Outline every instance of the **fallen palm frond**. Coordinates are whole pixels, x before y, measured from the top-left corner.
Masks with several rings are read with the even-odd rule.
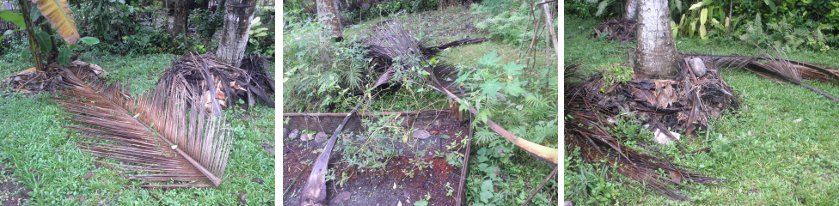
[[[388,112],[356,112],[357,115],[362,116],[381,116],[400,115],[398,116],[407,115],[414,115],[426,113],[441,113],[450,112],[450,110],[440,109],[433,110],[410,111]],[[310,117],[345,117],[351,113],[283,113],[283,117],[309,116]]]
[[[825,97],[835,102],[839,103],[839,98],[822,90],[801,81],[804,79],[821,81],[839,85],[839,70],[827,68],[812,64],[790,60],[778,57],[731,56],[688,54],[685,58],[700,58],[709,66],[715,68],[729,67],[736,68],[743,68],[754,73],[774,81],[792,83],[804,87]]]
[[[217,114],[224,108],[235,104],[241,99],[246,101],[248,106],[253,106],[257,98],[269,106],[273,106],[273,101],[270,95],[274,92],[273,82],[264,70],[264,65],[258,57],[249,57],[244,60],[242,68],[233,67],[215,59],[210,55],[187,55],[174,62],[172,67],[166,70],[157,85],[163,82],[170,84],[184,84],[180,87],[188,88],[187,98],[204,97],[199,105],[190,105],[195,102],[185,102],[191,106],[210,110]]]
[[[663,159],[648,155],[622,145],[620,139],[610,133],[610,129],[621,116],[646,123],[648,129],[662,131],[665,140],[673,140],[678,138],[678,133],[693,134],[697,128],[707,126],[709,118],[719,117],[724,110],[737,108],[738,104],[733,94],[733,89],[722,80],[719,70],[725,67],[734,68],[742,68],[773,80],[792,83],[808,87],[801,79],[811,79],[836,83],[839,78],[839,72],[810,64],[792,61],[780,58],[736,56],[685,55],[683,61],[680,65],[680,74],[677,78],[659,80],[639,79],[616,85],[605,85],[602,76],[597,75],[580,84],[567,87],[565,109],[569,119],[565,126],[568,146],[579,148],[584,159],[590,162],[605,160],[616,167],[617,171],[672,199],[685,200],[686,196],[679,194],[677,187],[684,180],[701,183],[715,182],[720,180],[687,171]]]
[[[129,179],[145,181],[141,186],[150,188],[203,187],[217,186],[221,183],[227,163],[231,146],[223,118],[211,115],[203,109],[190,109],[190,102],[199,102],[199,98],[190,98],[191,94],[199,93],[182,84],[158,84],[154,90],[135,99],[129,96],[129,87],[118,84],[107,85],[83,81],[70,72],[63,72],[62,92],[57,101],[71,114],[71,119],[75,124],[68,128],[78,131],[89,141],[79,142],[80,148],[99,157],[116,161],[112,164],[116,169],[131,172]]]
[[[664,160],[648,155],[640,153],[630,148],[623,146],[617,138],[611,135],[608,128],[610,124],[608,119],[616,115],[618,111],[600,105],[605,100],[596,83],[585,83],[580,85],[570,86],[565,93],[566,105],[565,105],[566,114],[569,118],[565,125],[565,140],[570,147],[579,147],[585,161],[593,162],[603,160],[608,161],[610,165],[615,165],[618,172],[639,182],[661,194],[673,199],[682,200],[687,198],[679,193],[675,186],[680,184],[684,180],[702,183],[718,181],[718,179],[706,177],[680,168]],[[595,77],[591,82],[602,82],[599,77]],[[659,170],[666,172],[666,174],[659,174]]]
[[[466,38],[457,40],[437,46],[427,47],[419,40],[408,30],[404,28],[402,24],[397,21],[388,20],[379,23],[374,26],[369,37],[364,40],[369,57],[371,57],[375,66],[380,70],[396,65],[402,68],[407,68],[419,66],[421,61],[425,60],[433,56],[446,49],[463,45],[480,43],[487,40],[484,38]]]

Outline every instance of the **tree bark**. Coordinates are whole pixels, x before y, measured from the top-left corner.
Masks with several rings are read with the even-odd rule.
[[[546,20],[546,27],[548,31],[550,42],[548,43],[552,43],[557,55],[559,55],[558,50],[558,39],[556,35],[554,30],[558,28],[553,26],[553,15],[551,14],[551,10],[549,6],[550,3],[547,3],[547,1],[543,1],[541,7],[542,7],[545,14]]]
[[[227,0],[225,7],[225,12],[223,28],[216,55],[218,59],[235,67],[239,67],[245,51],[248,41],[251,22],[254,17],[256,6],[256,0]]]
[[[638,1],[636,0],[627,0],[626,3],[625,8],[624,19],[627,20],[631,20],[636,21],[637,19]]]
[[[337,6],[334,0],[316,0],[317,8],[317,13],[319,21],[324,28],[324,32],[321,36],[321,39],[324,43],[330,37],[337,41],[341,41],[343,38],[342,33],[343,27],[340,20],[338,13]]]
[[[30,46],[35,64],[36,69],[43,71],[47,69],[43,64],[41,60],[42,55],[40,51],[39,45],[35,36],[34,30],[34,26],[30,17],[30,9],[31,3],[25,0],[18,1],[20,8],[22,14],[27,28],[25,29],[28,37]]]
[[[169,7],[169,27],[168,25],[169,32],[172,37],[176,37],[181,34],[186,32],[188,25],[189,9],[194,0],[170,0],[166,3]]]
[[[638,14],[639,25],[636,33],[637,39],[637,43],[635,67],[635,73],[643,78],[668,79],[675,77],[677,73],[677,53],[671,33],[668,4],[668,0],[646,0],[639,1]]]

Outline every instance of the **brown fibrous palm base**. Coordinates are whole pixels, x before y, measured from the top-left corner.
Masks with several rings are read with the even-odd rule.
[[[618,172],[639,182],[660,194],[672,199],[687,200],[687,196],[680,193],[678,187],[685,182],[710,183],[722,181],[721,179],[708,177],[688,170],[673,164],[668,160],[650,155],[622,145],[620,138],[609,133],[619,116],[644,123],[648,129],[693,134],[699,128],[706,127],[709,119],[719,117],[725,110],[734,110],[738,108],[736,93],[720,76],[719,70],[725,68],[744,69],[777,81],[796,84],[807,87],[801,80],[808,79],[839,83],[839,71],[818,66],[779,58],[736,56],[684,55],[680,65],[680,74],[675,79],[637,79],[621,84],[605,86],[601,75],[597,75],[580,84],[566,86],[565,97],[565,112],[570,117],[565,125],[566,133],[567,150],[579,149],[583,158],[590,162],[605,160],[611,165],[615,165]],[[693,58],[700,58],[707,69],[702,73],[696,73],[689,61]],[[664,132],[671,140],[676,139],[668,132]],[[832,95],[824,93],[825,97],[831,99]],[[810,89],[818,93],[818,89]]]

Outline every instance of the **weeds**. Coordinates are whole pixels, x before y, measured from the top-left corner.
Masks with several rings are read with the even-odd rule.
[[[362,124],[368,127],[367,132],[362,135],[349,135],[350,139],[345,139],[340,142],[342,150],[342,160],[346,162],[349,166],[356,166],[361,171],[373,171],[385,168],[390,160],[399,154],[395,146],[396,137],[406,132],[402,128],[398,121],[398,113],[390,116],[383,116],[374,122],[369,119],[362,118]]]

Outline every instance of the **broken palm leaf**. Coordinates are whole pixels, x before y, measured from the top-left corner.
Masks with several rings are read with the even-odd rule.
[[[603,81],[596,77],[586,83],[569,87],[565,94],[566,103],[565,107],[566,113],[569,117],[564,126],[566,131],[565,141],[569,144],[567,149],[579,148],[582,156],[587,162],[607,161],[609,165],[614,165],[618,172],[639,182],[658,193],[672,199],[679,200],[687,200],[686,196],[680,193],[677,186],[686,181],[701,183],[711,183],[721,181],[721,179],[711,178],[689,171],[662,159],[636,151],[623,145],[616,137],[610,134],[609,121],[607,117],[617,115],[610,108],[600,105],[604,98],[600,94],[599,88]],[[641,90],[643,86],[636,88]],[[659,172],[667,172],[663,174]]]
[[[217,186],[221,183],[229,156],[231,139],[227,137],[223,119],[211,115],[202,109],[188,109],[186,101],[198,101],[194,99],[182,98],[191,92],[186,88],[159,83],[154,90],[135,100],[129,96],[128,87],[118,84],[106,85],[99,83],[87,83],[68,72],[64,72],[62,85],[64,89],[57,101],[69,112],[75,125],[68,127],[79,132],[88,140],[79,143],[80,147],[96,156],[114,161],[115,168],[133,173],[128,179],[145,181],[142,187],[157,188],[190,187],[208,187]]]
[[[44,17],[48,20],[52,27],[67,43],[74,44],[78,42],[80,38],[80,36],[67,1],[68,0],[35,0],[34,2]]]
[[[815,80],[835,84],[839,84],[839,70],[834,69],[830,69],[812,64],[794,61],[778,57],[727,56],[687,54],[686,58],[700,58],[706,63],[717,69],[724,67],[743,68],[768,79],[778,82],[786,82],[798,85],[817,93],[832,101],[839,103],[839,98],[818,88],[812,86],[800,80],[803,79]]]

